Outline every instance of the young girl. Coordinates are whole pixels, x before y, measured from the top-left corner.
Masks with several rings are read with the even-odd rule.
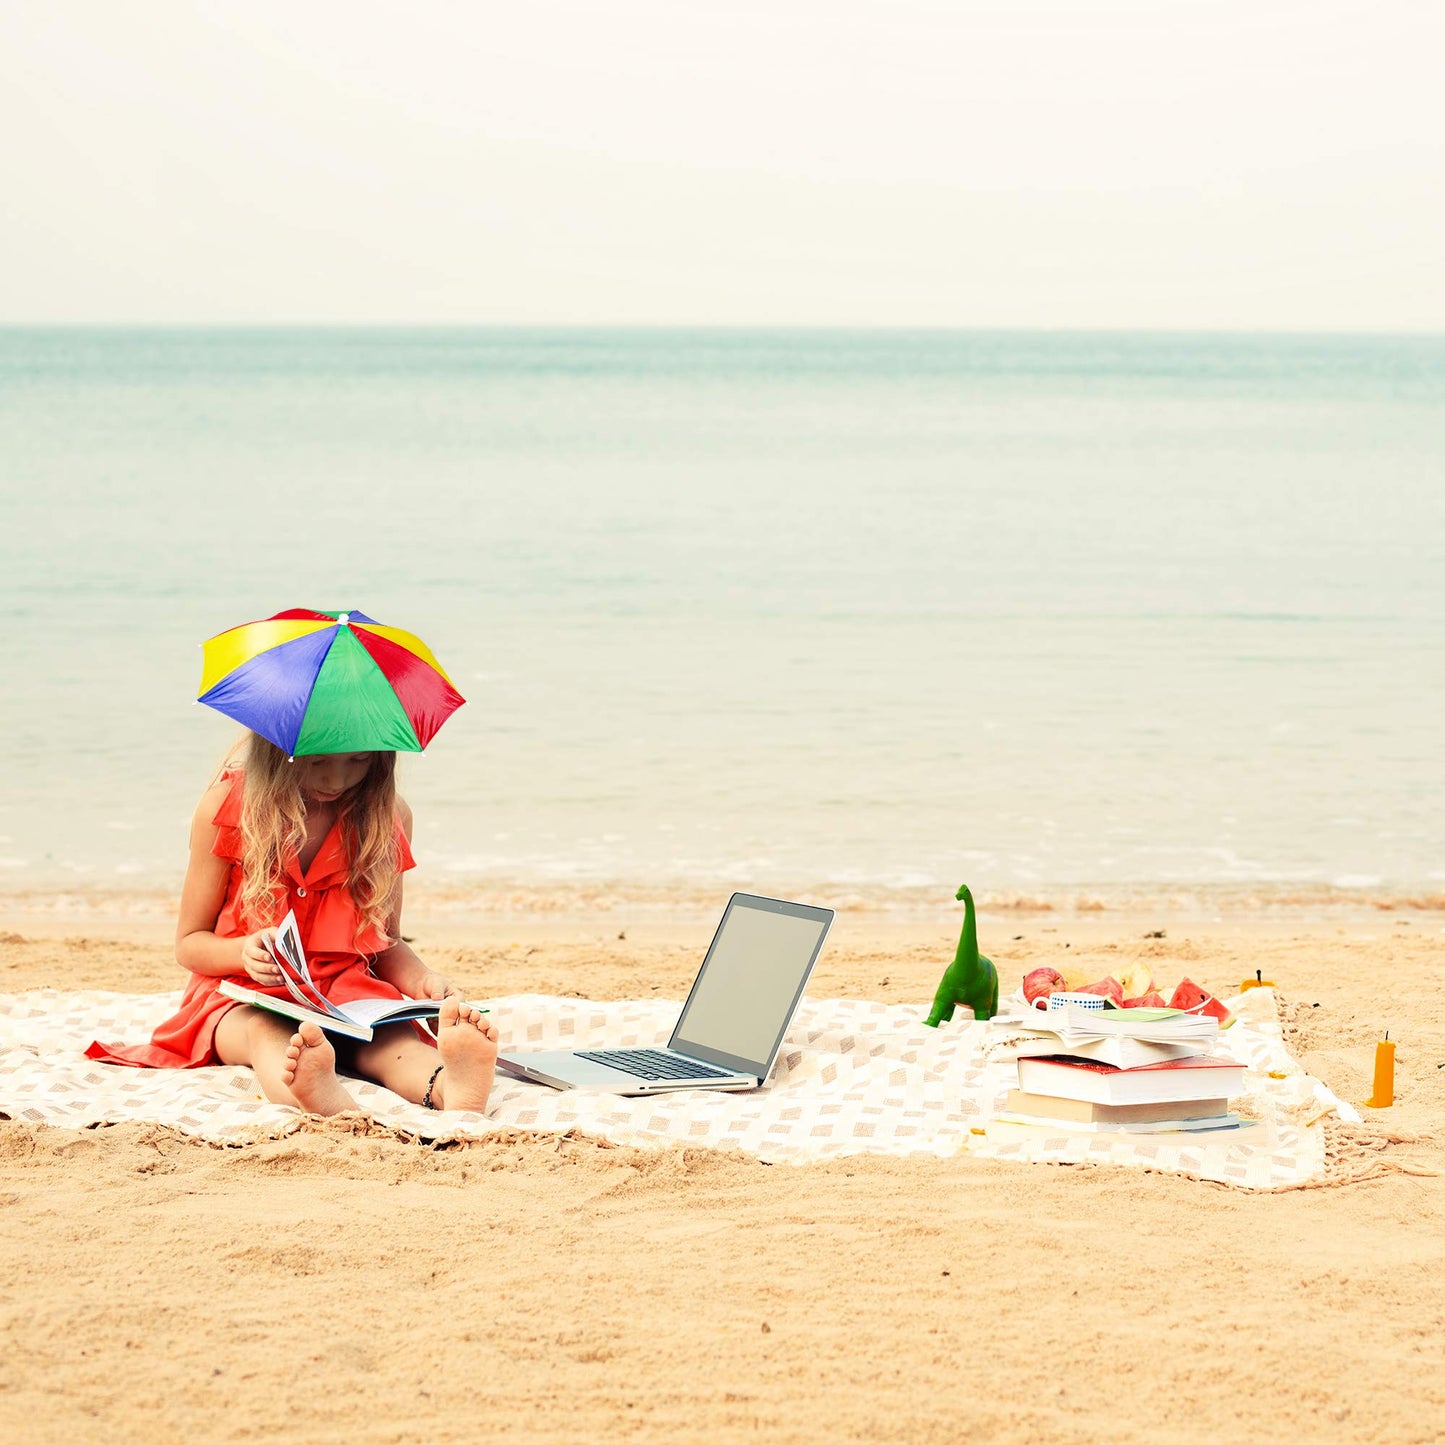
[[[401,938],[402,873],[415,865],[410,851],[411,811],[394,790],[395,753],[369,752],[289,758],[269,741],[251,733],[241,764],[229,763],[195,811],[176,937],[176,959],[192,974],[178,1014],[156,1029],[149,1046],[90,1046],[91,1058],[149,1067],[197,1067],[219,1063],[249,1065],[268,1099],[327,1116],[357,1107],[336,1073],[336,1051],[317,1024],[299,1024],[229,998],[217,989],[223,978],[289,998],[265,943],[289,908],[296,915],[310,970],[324,995],[339,1003],[369,997],[443,999],[435,1044],[414,1024],[379,1026],[371,1042],[348,1045],[348,1066],[406,1098],[433,1108],[481,1110],[488,1100],[497,1052],[497,1032],[481,1013],[468,1007],[448,981],[428,968]]]

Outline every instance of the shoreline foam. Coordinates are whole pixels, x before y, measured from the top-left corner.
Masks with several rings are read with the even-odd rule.
[[[515,878],[435,885],[408,883],[406,915],[422,914],[440,919],[517,917],[538,919],[605,916],[666,919],[715,914],[719,905],[734,889],[824,902],[840,911],[905,922],[950,918],[957,909],[950,890],[940,888],[860,887],[855,884],[802,879],[720,881],[714,886],[611,880],[568,885]],[[1139,884],[1127,887],[1059,886],[1029,890],[975,888],[980,914],[1019,918],[1042,914],[1066,917],[1162,916],[1223,922],[1249,920],[1366,917],[1383,913],[1445,915],[1445,890],[1346,888],[1323,884],[1277,886]],[[104,920],[173,917],[179,892],[176,885],[0,889],[0,917]]]

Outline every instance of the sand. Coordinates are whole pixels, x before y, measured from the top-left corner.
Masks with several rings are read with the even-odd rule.
[[[371,1133],[354,1120],[319,1122],[283,1140],[224,1150],[133,1125],[79,1133],[0,1122],[0,1438],[35,1440],[474,1440],[478,1438],[780,1441],[1445,1440],[1445,1143],[1431,1135],[1445,1102],[1444,914],[1396,912],[1255,917],[1245,925],[1150,915],[985,917],[982,938],[1010,986],[1024,970],[1068,955],[1108,972],[1123,958],[1148,957],[1157,975],[1226,990],[1259,967],[1278,983],[1296,1055],[1344,1099],[1364,1100],[1380,1031],[1398,1040],[1397,1103],[1359,1131],[1375,1162],[1361,1182],[1265,1195],[1124,1169],[858,1158],[795,1168],[699,1150],[632,1151],[574,1138],[527,1137],[435,1150]],[[411,917],[419,951],[478,993],[540,992],[601,998],[681,997],[709,931],[706,917],[459,919]],[[164,923],[69,919],[0,912],[0,989],[104,987],[144,993],[178,986]],[[953,949],[952,921],[912,923],[875,916],[842,918],[812,987],[813,996],[924,1000]]]

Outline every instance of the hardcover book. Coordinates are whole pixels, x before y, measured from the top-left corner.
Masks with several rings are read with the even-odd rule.
[[[1054,1057],[1022,1057],[1017,1060],[1019,1086],[1022,1090],[1057,1097],[1111,1105],[1188,1101],[1233,1097],[1243,1090],[1244,1066],[1226,1057],[1195,1055],[1131,1068],[1121,1068],[1091,1061]]]
[[[1222,1098],[1128,1104],[1109,1104],[1016,1090],[1009,1090],[1002,1107],[1010,1113],[1045,1117],[1065,1121],[1089,1123],[1140,1123],[1226,1115],[1228,1111],[1228,1099]]]

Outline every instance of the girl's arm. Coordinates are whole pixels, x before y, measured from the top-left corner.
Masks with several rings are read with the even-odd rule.
[[[212,820],[228,791],[224,783],[209,790],[202,798],[193,817],[190,838],[190,855],[179,907],[175,952],[178,963],[193,973],[215,977],[246,974],[263,984],[280,984],[280,973],[266,949],[263,935],[275,933],[274,929],[262,930],[242,938],[219,938],[213,931],[225,899],[229,864],[211,851],[219,831]]]
[[[449,980],[431,970],[401,937],[401,920],[403,893],[402,875],[398,875],[390,901],[387,934],[394,941],[389,948],[375,957],[372,964],[372,973],[388,982],[410,997],[420,999],[440,999],[460,992]],[[409,843],[412,837],[413,815],[408,805],[398,797],[396,810]]]

